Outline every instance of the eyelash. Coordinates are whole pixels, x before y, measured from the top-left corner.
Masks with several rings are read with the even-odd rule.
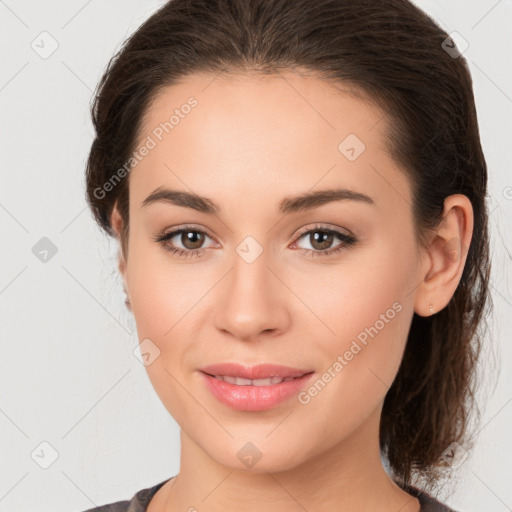
[[[336,247],[322,251],[313,249],[302,249],[307,257],[315,257],[320,256],[325,257],[336,254],[345,249],[356,244],[357,240],[354,236],[345,234],[333,229],[320,225],[315,225],[314,227],[301,232],[297,236],[297,241],[306,235],[316,232],[326,233],[330,235],[334,235],[340,239],[342,243]],[[191,232],[203,234],[213,239],[208,233],[193,226],[187,225],[177,230],[157,235],[154,240],[162,245],[165,250],[180,257],[189,259],[201,255],[209,249],[205,248],[193,250],[182,249],[178,247],[169,246],[168,241],[175,236],[184,232]]]

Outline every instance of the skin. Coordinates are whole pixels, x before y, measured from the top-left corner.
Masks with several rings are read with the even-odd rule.
[[[473,228],[473,212],[468,198],[457,194],[445,200],[444,220],[425,250],[418,246],[414,236],[410,181],[386,150],[385,135],[389,120],[375,104],[314,77],[289,71],[274,76],[197,74],[162,90],[147,111],[139,136],[139,144],[192,95],[199,103],[130,173],[130,217],[127,255],[120,252],[119,267],[131,302],[140,341],[149,338],[161,354],[145,368],[159,398],[181,428],[180,473],[159,490],[149,505],[149,512],[197,510],[220,511],[343,511],[418,512],[419,501],[399,488],[384,471],[379,454],[378,431],[383,401],[400,365],[414,311],[423,317],[445,307],[460,281]],[[315,370],[314,382],[347,350],[360,332],[371,326],[398,301],[402,308],[307,405],[294,398],[263,412],[236,411],[220,403],[206,388],[197,369],[209,363],[237,362],[247,365],[273,363]],[[311,210],[283,215],[277,211],[282,198],[342,186],[369,195],[376,204],[348,200],[331,202]],[[204,253],[189,259],[172,254],[153,238],[187,224],[207,232]],[[212,215],[164,202],[141,206],[142,201],[160,186],[207,196],[221,207],[220,214]],[[321,256],[322,246],[309,235],[296,236],[299,230],[317,225],[355,235],[357,243],[329,256]],[[351,133],[365,143],[365,150],[352,162],[337,147]],[[253,237],[264,251],[250,264],[235,251],[247,236]],[[253,467],[245,467],[236,454],[249,441],[263,454]],[[119,237],[123,221],[115,207],[111,222]],[[172,239],[176,247],[191,250],[179,235]],[[336,236],[327,249],[344,244]],[[304,249],[320,253],[311,258]]]

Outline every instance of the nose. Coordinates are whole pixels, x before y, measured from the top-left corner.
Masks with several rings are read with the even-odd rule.
[[[251,263],[245,260],[237,254],[234,258],[233,266],[220,284],[219,292],[215,298],[215,325],[224,335],[229,334],[235,339],[246,341],[252,341],[270,336],[276,336],[286,331],[290,323],[290,311],[287,303],[293,295],[286,287],[278,270],[270,267],[265,251]]]

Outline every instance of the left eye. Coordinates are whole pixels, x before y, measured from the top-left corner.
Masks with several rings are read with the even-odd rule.
[[[342,250],[347,247],[355,244],[357,240],[352,235],[348,235],[335,230],[317,227],[305,232],[300,236],[298,240],[302,240],[306,236],[312,246],[312,249],[306,248],[304,249],[309,256],[326,256]],[[341,243],[333,248],[331,246],[335,238],[341,239]]]

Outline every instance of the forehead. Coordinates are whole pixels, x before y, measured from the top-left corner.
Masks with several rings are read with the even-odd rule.
[[[223,132],[235,129],[240,130],[239,137],[258,134],[271,136],[280,144],[301,136],[311,138],[327,136],[326,142],[340,137],[346,129],[360,130],[360,136],[380,123],[380,130],[373,132],[377,139],[387,122],[385,114],[372,100],[359,89],[348,85],[323,80],[311,74],[300,74],[289,70],[270,75],[254,73],[202,74],[187,75],[172,85],[160,89],[146,110],[139,135],[150,133],[176,113],[180,117],[172,122],[177,124],[163,134],[174,136],[180,131],[187,137],[186,125],[194,129],[195,135],[199,137],[221,127]],[[197,105],[191,110],[186,105],[194,100]],[[203,130],[197,131],[197,118],[199,118]],[[180,123],[186,117],[191,117],[187,123]],[[289,128],[287,133],[280,132],[283,127]],[[182,125],[178,131],[177,123]],[[293,125],[293,134],[289,131]]]
[[[151,147],[132,169],[130,177],[130,195],[139,203],[156,188],[162,186],[191,190],[202,195],[211,196],[244,194],[247,200],[256,203],[264,196],[267,202],[274,196],[276,205],[282,196],[302,192],[316,187],[343,186],[377,197],[377,203],[396,201],[397,194],[406,199],[410,195],[405,177],[388,153],[386,136],[389,119],[379,107],[348,85],[335,84],[310,75],[281,71],[275,75],[245,74],[200,74],[187,76],[175,84],[161,89],[145,113],[136,148],[146,145]]]

